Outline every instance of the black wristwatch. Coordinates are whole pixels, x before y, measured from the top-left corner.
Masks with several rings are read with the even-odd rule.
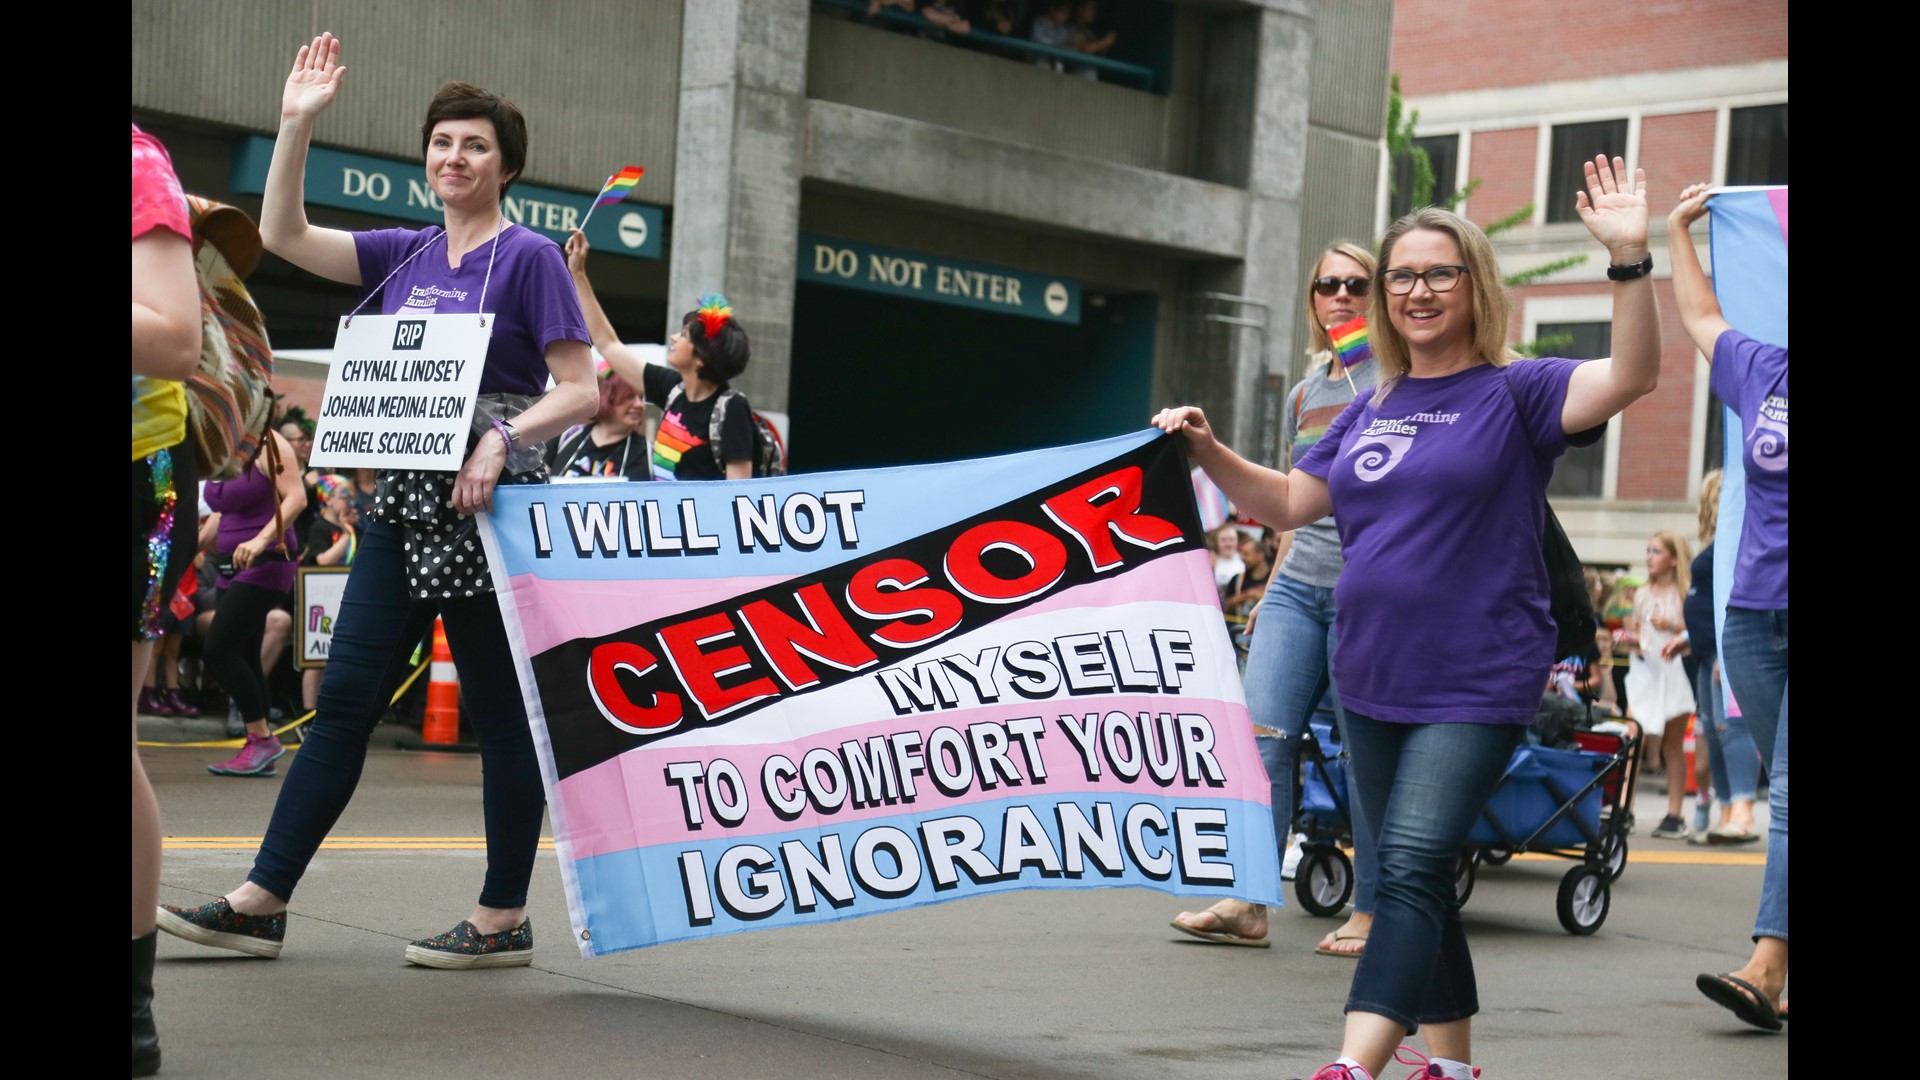
[[[1615,281],[1630,281],[1649,275],[1653,268],[1653,260],[1650,253],[1645,259],[1638,263],[1623,265],[1610,265],[1607,269],[1608,278]]]

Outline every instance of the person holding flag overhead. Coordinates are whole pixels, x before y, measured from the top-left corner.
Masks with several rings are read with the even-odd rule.
[[[1344,564],[1332,515],[1294,530],[1293,542],[1253,616],[1245,675],[1247,699],[1259,749],[1270,780],[1275,833],[1287,847],[1282,865],[1299,861],[1299,847],[1286,842],[1292,832],[1298,743],[1323,699],[1331,699],[1337,722],[1345,725],[1328,669],[1335,643],[1335,588]],[[1287,464],[1302,459],[1362,388],[1371,388],[1376,380],[1364,314],[1376,267],[1373,255],[1357,243],[1342,240],[1323,250],[1305,296],[1313,352],[1309,371],[1286,400],[1282,422],[1282,451]],[[1354,960],[1362,953],[1371,927],[1375,880],[1374,852],[1367,830],[1356,819],[1353,823],[1355,877],[1354,912],[1345,924],[1325,935],[1315,952]],[[1176,930],[1217,942],[1265,947],[1268,943],[1266,906],[1225,898],[1202,912],[1181,912],[1171,923]]]
[[[619,378],[642,390],[645,401],[663,410],[652,452],[652,477],[659,481],[751,478],[756,437],[751,406],[743,393],[730,387],[729,381],[745,370],[750,358],[750,342],[723,295],[709,291],[682,318],[682,328],[667,342],[668,369],[648,362],[622,343],[596,297],[584,265],[590,246],[583,232],[575,228],[565,247],[566,258],[595,346]]]
[[[1789,349],[1758,340],[1730,325],[1694,249],[1689,227],[1708,212],[1709,184],[1693,184],[1684,190],[1668,221],[1675,301],[1690,339],[1712,360],[1711,389],[1740,418],[1744,444],[1739,450],[1747,495],[1720,644],[1724,678],[1767,769],[1769,821],[1765,873],[1752,937],[1755,947],[1747,964],[1731,974],[1699,973],[1696,988],[1750,1025],[1778,1031],[1787,1017],[1783,996],[1788,976],[1789,677],[1788,516]],[[1760,212],[1762,230],[1779,229],[1776,239],[1785,258],[1786,191],[1742,192]],[[1733,243],[1715,243],[1715,265],[1733,258]],[[1774,302],[1786,305],[1784,275]],[[1722,234],[1716,213],[1715,239]]]
[[[407,962],[437,968],[524,966],[532,960],[532,930],[524,912],[544,814],[544,790],[516,669],[472,515],[491,509],[496,483],[544,480],[543,441],[592,416],[597,403],[587,332],[560,251],[550,240],[505,219],[500,203],[526,162],[527,129],[523,113],[503,96],[465,83],[448,83],[430,100],[420,132],[427,182],[444,205],[443,227],[352,232],[316,227],[305,217],[304,174],[313,129],[344,83],[340,41],[325,32],[300,49],[283,89],[279,132],[263,195],[260,230],[268,248],[309,272],[377,293],[385,315],[482,314],[490,323],[474,425],[459,472],[381,470],[369,521],[362,522],[314,718],[282,787],[268,828],[245,884],[223,896],[194,908],[161,907],[160,927],[197,943],[273,958],[282,950],[292,892],[355,791],[371,736],[407,667],[409,655],[438,615],[443,621],[461,679],[466,716],[479,734],[488,861],[475,910],[450,931],[406,946]]]

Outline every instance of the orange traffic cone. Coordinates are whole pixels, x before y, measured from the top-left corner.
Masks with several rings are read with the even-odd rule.
[[[453,745],[459,742],[459,682],[442,621],[437,617],[434,628],[427,697],[422,728],[422,742],[431,745]]]

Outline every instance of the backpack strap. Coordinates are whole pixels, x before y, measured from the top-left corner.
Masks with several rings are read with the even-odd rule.
[[[726,478],[727,464],[723,456],[722,441],[725,413],[729,403],[739,392],[729,387],[721,390],[715,396],[709,424],[709,443],[722,479]]]

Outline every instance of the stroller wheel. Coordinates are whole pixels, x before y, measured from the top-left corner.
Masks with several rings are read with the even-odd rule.
[[[1628,843],[1624,835],[1610,833],[1603,836],[1600,847],[1601,862],[1606,871],[1609,882],[1616,881],[1622,876],[1627,863]]]
[[[1474,889],[1476,873],[1474,854],[1470,851],[1462,853],[1457,865],[1455,885],[1458,902],[1464,906]]]
[[[1338,914],[1350,899],[1355,883],[1349,856],[1336,847],[1311,846],[1304,850],[1294,878],[1296,896],[1303,908],[1315,916],[1326,917]]]
[[[1571,869],[1563,879],[1558,891],[1557,912],[1563,926],[1571,935],[1584,936],[1593,934],[1606,919],[1610,906],[1610,883],[1605,869],[1599,865],[1583,864]]]
[[[1495,848],[1482,849],[1481,862],[1490,867],[1498,867],[1503,866],[1510,862],[1514,853],[1510,850]]]

